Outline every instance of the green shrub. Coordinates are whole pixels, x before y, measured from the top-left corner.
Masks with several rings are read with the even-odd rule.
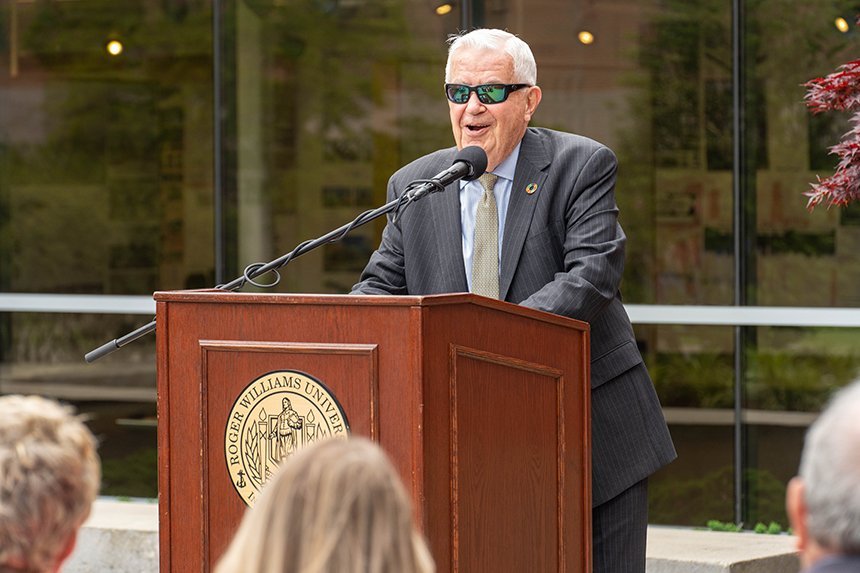
[[[709,520],[706,525],[708,529],[712,531],[729,532],[738,532],[742,530],[742,525],[729,522],[724,522],[717,520]]]

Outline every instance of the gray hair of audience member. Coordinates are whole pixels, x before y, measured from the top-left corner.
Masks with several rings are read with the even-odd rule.
[[[460,49],[497,50],[503,50],[513,59],[513,76],[515,82],[536,85],[537,79],[537,68],[535,59],[528,44],[516,36],[506,31],[495,29],[478,29],[467,33],[449,36],[448,41],[450,43],[445,72],[445,79],[446,83],[451,81],[451,62],[454,54]]]
[[[88,516],[99,489],[100,477],[100,463],[96,449],[96,440],[81,418],[75,415],[72,408],[39,396],[8,395],[0,398],[0,568],[24,571],[49,571],[73,548],[76,532]]]
[[[386,455],[377,445],[365,439],[353,437],[347,440],[330,439],[302,449],[288,459],[267,485],[253,508],[247,510],[235,537],[214,571],[220,573],[432,573],[435,568],[423,538],[414,526],[411,501]]]
[[[839,391],[807,433],[800,466],[800,476],[803,480],[808,517],[807,522],[810,536],[820,545],[831,551],[860,555],[860,379]]]

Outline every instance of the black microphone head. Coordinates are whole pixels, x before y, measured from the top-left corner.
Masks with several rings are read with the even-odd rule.
[[[484,174],[487,168],[488,159],[485,151],[480,146],[468,146],[459,151],[453,162],[465,162],[470,168],[468,175],[464,176],[463,180],[470,181],[477,179]]]

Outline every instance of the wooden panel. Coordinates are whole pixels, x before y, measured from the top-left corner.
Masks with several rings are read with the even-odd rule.
[[[250,382],[273,370],[293,370],[309,374],[327,385],[345,408],[353,431],[380,441],[411,492],[419,521],[425,528],[440,572],[524,569],[528,570],[582,572],[590,570],[590,476],[587,324],[467,294],[432,297],[364,297],[181,292],[156,294],[158,309],[159,460],[161,571],[207,572],[237,527],[244,505],[232,487],[223,454],[227,416],[236,398]],[[529,413],[549,409],[552,403],[557,411],[536,422]],[[536,452],[526,449],[529,443],[544,446]],[[532,432],[544,438],[530,443]]]
[[[493,354],[453,346],[453,374],[451,379],[452,413],[452,495],[453,571],[473,572],[516,571],[558,571],[561,536],[559,528],[563,489],[561,459],[563,380],[559,371]]]
[[[454,515],[463,505],[452,506],[453,484],[459,478],[458,489],[463,493],[471,482],[464,483],[451,466],[454,448],[463,442],[451,436],[458,410],[467,416],[490,416],[501,407],[510,409],[505,392],[495,391],[509,382],[526,395],[533,386],[543,392],[557,392],[557,400],[541,393],[541,404],[553,403],[559,417],[546,423],[547,440],[556,440],[557,449],[544,451],[546,456],[553,456],[559,473],[544,472],[539,475],[552,480],[541,485],[555,489],[557,496],[540,498],[540,503],[550,504],[545,509],[558,515],[558,539],[552,541],[559,550],[554,568],[541,571],[581,572],[590,570],[591,517],[590,486],[590,410],[588,372],[588,332],[576,322],[517,307],[515,312],[501,312],[490,302],[482,303],[430,307],[431,320],[426,321],[424,340],[424,408],[426,420],[424,455],[426,478],[426,527],[440,573],[472,570],[454,563],[463,550],[460,540],[463,535],[479,536],[470,547],[477,548],[496,544],[494,529],[478,529],[463,524],[460,516]],[[472,395],[476,403],[463,407],[463,394],[456,397],[463,368],[473,368],[462,381],[475,382],[482,391]],[[506,546],[505,550],[526,556],[534,551],[551,553],[550,549],[523,542]],[[480,430],[483,423],[501,424],[506,427],[514,423],[509,420],[469,418]],[[510,468],[503,473],[482,475],[488,480],[498,476],[504,486]],[[491,363],[484,367],[463,364],[465,359]],[[530,491],[519,491],[516,499],[533,499]],[[523,405],[534,409],[536,395]],[[500,433],[495,436],[504,442],[508,437]],[[499,505],[508,505],[508,500],[502,499]],[[492,363],[502,368],[489,368]]]
[[[169,358],[168,304],[159,302],[156,310],[161,319],[157,324],[156,342],[157,350],[157,421],[158,494],[159,514],[159,571],[172,572],[171,557],[172,523],[170,518],[172,501],[171,497],[172,487],[170,467],[171,461],[170,417],[169,382],[170,377]]]
[[[375,345],[279,343],[252,341],[201,341],[204,407],[202,411],[204,464],[203,475],[208,477],[204,489],[203,520],[206,531],[204,537],[209,540],[209,553],[206,557],[211,566],[227,546],[246,506],[232,486],[224,455],[224,441],[229,413],[236,399],[252,381],[269,372],[289,370],[307,374],[323,383],[337,399],[347,416],[351,433],[378,440],[378,395],[377,350]]]

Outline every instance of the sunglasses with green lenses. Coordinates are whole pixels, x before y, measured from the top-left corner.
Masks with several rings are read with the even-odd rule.
[[[505,101],[512,92],[523,88],[530,87],[528,84],[486,84],[475,86],[471,86],[463,84],[450,84],[445,84],[445,91],[448,99],[455,104],[466,104],[470,98],[471,92],[475,92],[480,102],[485,105],[501,103]]]

